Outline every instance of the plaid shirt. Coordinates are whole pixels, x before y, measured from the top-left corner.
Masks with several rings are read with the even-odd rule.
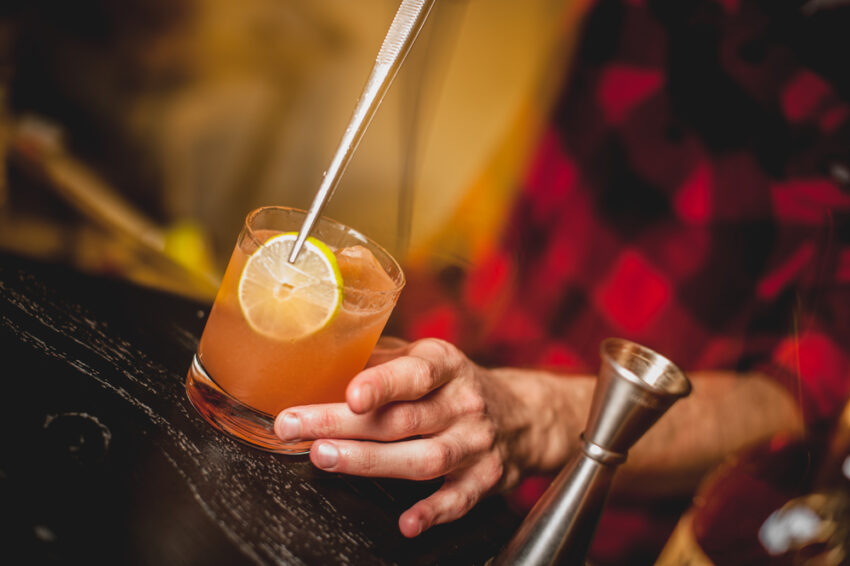
[[[413,269],[395,316],[407,338],[441,337],[459,345],[471,358],[484,365],[533,367],[596,374],[599,343],[609,335],[629,338],[659,351],[685,370],[763,371],[790,388],[810,425],[834,417],[850,393],[850,113],[848,76],[835,76],[798,47],[813,38],[827,20],[818,15],[807,18],[786,3],[712,2],[598,2],[589,14],[578,53],[517,194],[499,243],[465,269],[447,267],[435,274]]]
[[[823,77],[805,67],[761,17],[730,1],[697,3],[663,22],[638,2],[601,2],[588,18],[583,45],[518,192],[499,244],[466,269],[447,267],[435,274],[414,269],[398,309],[404,335],[411,338],[434,336],[454,342],[481,364],[548,368],[566,372],[597,372],[599,343],[608,336],[626,337],[659,351],[687,371],[710,369],[767,372],[792,388],[809,421],[834,416],[850,392],[850,108]],[[752,55],[757,38],[761,52]]]

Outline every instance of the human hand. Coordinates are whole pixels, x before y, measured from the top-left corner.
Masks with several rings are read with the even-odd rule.
[[[323,470],[362,476],[426,480],[443,477],[445,481],[436,492],[404,512],[398,520],[402,535],[413,538],[433,525],[452,521],[462,516],[487,494],[517,484],[523,467],[517,441],[523,430],[521,404],[516,394],[495,374],[473,363],[453,345],[437,339],[426,339],[411,343],[385,338],[375,350],[366,369],[353,378],[346,390],[346,403],[301,406],[288,409],[277,415],[275,433],[285,441],[315,440],[310,453],[311,462]]]

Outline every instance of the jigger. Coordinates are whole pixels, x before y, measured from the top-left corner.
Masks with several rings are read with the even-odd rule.
[[[490,563],[494,566],[507,565],[532,566],[558,564],[583,566],[609,492],[613,477],[618,466],[625,461],[629,449],[667,410],[677,399],[687,396],[692,388],[689,380],[673,363],[646,347],[618,338],[608,338],[599,346],[602,360],[586,428],[582,436],[583,446],[558,475],[531,511],[505,549]]]

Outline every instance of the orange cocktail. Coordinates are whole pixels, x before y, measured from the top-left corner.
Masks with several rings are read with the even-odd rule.
[[[318,222],[294,266],[286,261],[294,236],[303,221],[304,211],[279,207],[264,207],[249,214],[235,247],[205,327],[186,385],[189,398],[204,416],[218,428],[253,446],[281,453],[301,453],[309,449],[309,443],[284,444],[273,434],[273,417],[286,407],[305,404],[343,402],[348,381],[364,367],[394,306],[405,280],[398,263],[376,243],[345,226],[325,218]]]

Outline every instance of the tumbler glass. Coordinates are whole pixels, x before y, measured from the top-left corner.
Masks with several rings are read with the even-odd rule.
[[[311,442],[284,443],[273,432],[274,417],[282,410],[295,405],[344,402],[347,383],[365,366],[404,286],[405,277],[397,261],[377,243],[351,228],[328,218],[319,218],[311,233],[314,251],[312,260],[320,266],[307,268],[306,284],[277,281],[287,259],[285,243],[299,231],[306,212],[286,207],[262,207],[249,213],[241,230],[187,376],[186,389],[190,401],[212,425],[236,439],[260,449],[283,454],[308,453]],[[305,246],[299,254],[299,260],[310,253]],[[311,277],[325,270],[325,279]]]

